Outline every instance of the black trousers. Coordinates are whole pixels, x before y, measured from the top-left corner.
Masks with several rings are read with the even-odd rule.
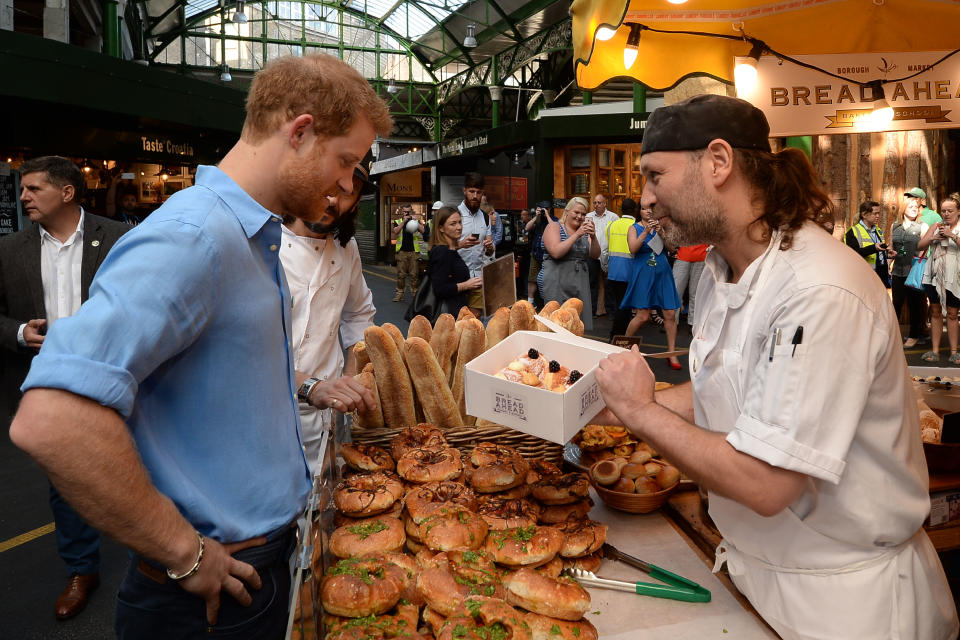
[[[927,298],[923,291],[905,285],[906,276],[900,276],[892,275],[892,302],[898,319],[905,301],[909,312],[910,324],[908,337],[918,339],[925,335],[925,325]]]
[[[617,310],[614,317],[610,335],[610,339],[617,335],[624,335],[632,316],[632,309],[628,308],[620,308],[629,283],[608,279],[606,282],[608,286],[607,292],[613,295],[615,305]]]

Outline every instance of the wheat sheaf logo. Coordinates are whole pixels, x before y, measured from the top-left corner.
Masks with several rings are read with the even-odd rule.
[[[899,67],[895,64],[891,64],[883,57],[881,57],[881,61],[883,62],[883,66],[879,66],[878,69],[881,73],[886,74],[890,73]]]

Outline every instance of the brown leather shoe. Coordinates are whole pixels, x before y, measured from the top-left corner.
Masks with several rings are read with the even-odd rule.
[[[56,601],[55,612],[57,620],[65,620],[73,617],[80,613],[86,606],[90,595],[100,584],[99,573],[85,575],[75,574],[71,575],[64,590]]]

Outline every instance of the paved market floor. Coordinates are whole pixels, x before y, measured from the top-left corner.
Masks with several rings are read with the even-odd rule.
[[[112,625],[114,598],[127,563],[127,552],[113,540],[104,540],[102,546],[101,587],[94,594],[87,610],[73,620],[57,622],[53,613],[53,604],[65,583],[64,567],[57,554],[51,514],[47,503],[48,485],[45,476],[28,458],[12,445],[7,434],[0,436],[0,640],[96,640],[113,637]],[[394,268],[386,266],[369,266],[364,269],[367,281],[373,291],[378,323],[392,322],[405,331],[407,324],[402,318],[411,294],[401,303],[391,302],[395,288]],[[642,330],[643,348],[652,352],[666,349],[665,334],[655,325],[649,324]],[[652,362],[657,378],[676,383],[687,379],[686,368],[678,372],[670,370],[666,360]],[[595,337],[605,337],[609,331],[609,320],[600,317],[591,333]],[[909,350],[906,357],[911,365],[921,365],[919,358],[924,349]],[[678,338],[678,346],[685,347],[689,342],[689,333],[683,329]]]

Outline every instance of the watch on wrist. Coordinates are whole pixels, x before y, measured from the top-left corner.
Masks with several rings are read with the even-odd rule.
[[[309,395],[315,385],[321,381],[318,377],[310,377],[303,382],[298,389],[297,394],[299,400],[309,404]]]

